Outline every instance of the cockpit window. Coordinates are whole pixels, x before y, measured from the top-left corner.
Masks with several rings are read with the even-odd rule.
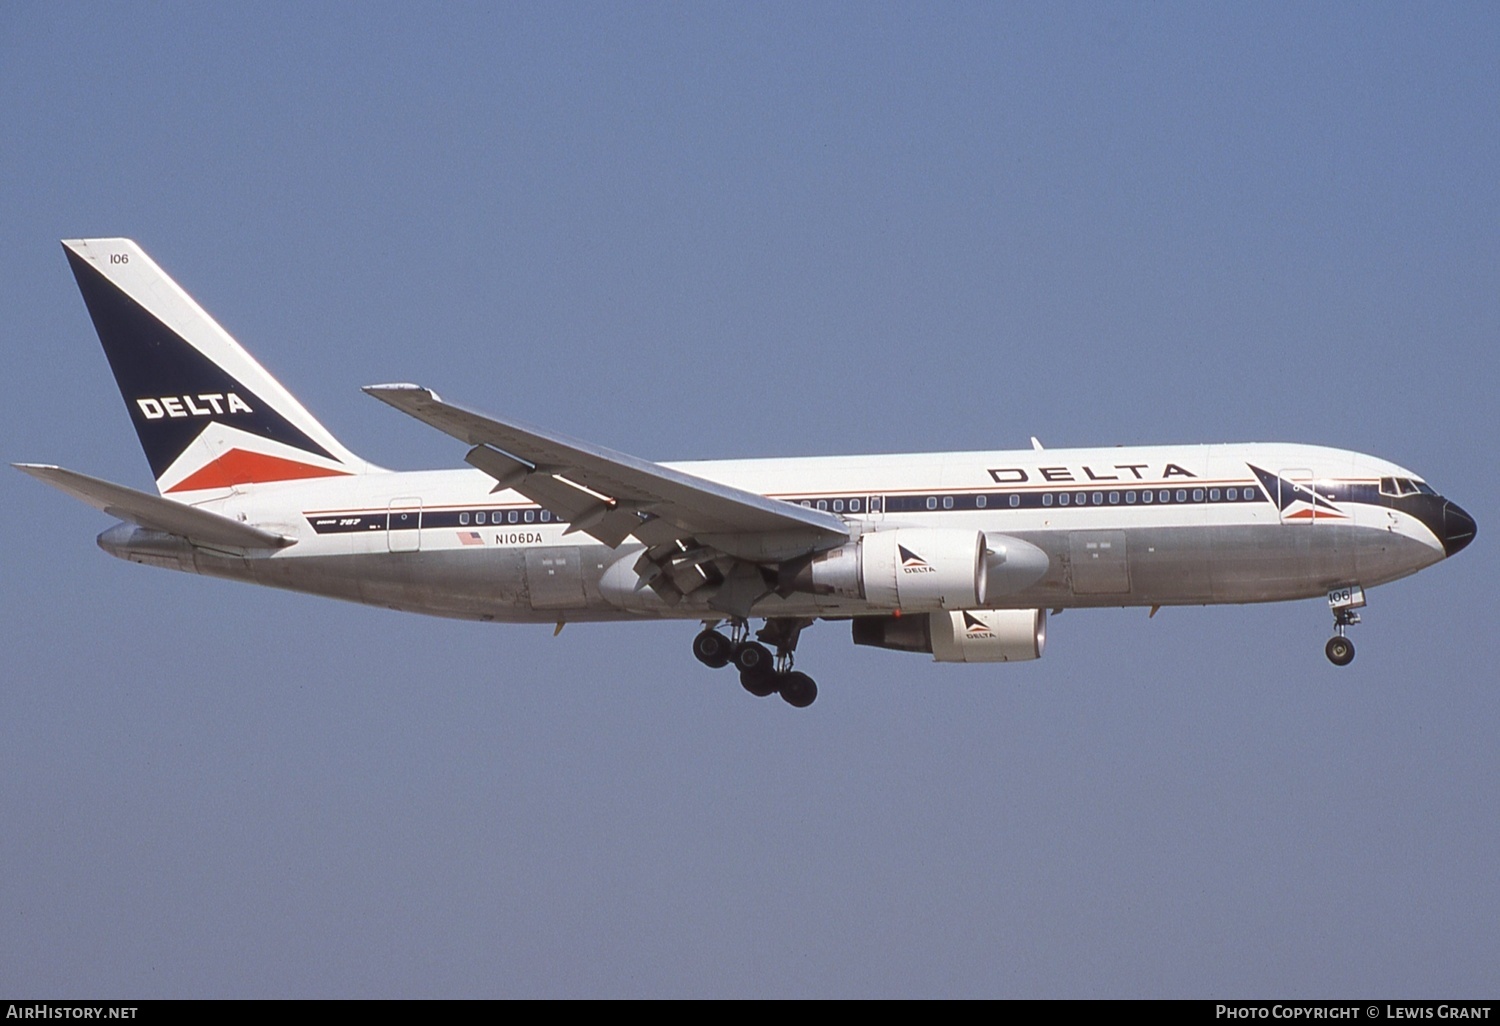
[[[1381,478],[1380,487],[1381,494],[1396,497],[1418,494],[1436,495],[1435,491],[1425,484],[1412,479],[1397,477]]]

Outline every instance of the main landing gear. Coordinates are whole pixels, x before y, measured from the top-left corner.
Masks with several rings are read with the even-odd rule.
[[[1353,642],[1345,636],[1346,629],[1360,622],[1360,616],[1355,610],[1366,605],[1361,586],[1352,585],[1332,590],[1327,597],[1335,619],[1335,636],[1329,639],[1325,647],[1325,653],[1330,662],[1337,666],[1345,666],[1353,661],[1355,654]]]
[[[803,709],[815,701],[818,690],[815,681],[807,674],[792,670],[794,652],[802,629],[811,624],[812,620],[799,618],[771,618],[756,634],[758,641],[749,640],[749,627],[746,621],[731,621],[729,637],[722,633],[712,624],[695,637],[692,645],[694,657],[711,668],[722,668],[732,664],[738,669],[741,685],[751,694],[762,698],[778,692],[788,704]],[[774,656],[771,649],[761,642],[769,643],[775,650]]]

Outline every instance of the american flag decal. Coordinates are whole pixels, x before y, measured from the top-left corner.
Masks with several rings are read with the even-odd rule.
[[[480,532],[458,532],[459,541],[463,545],[483,545],[484,543]]]

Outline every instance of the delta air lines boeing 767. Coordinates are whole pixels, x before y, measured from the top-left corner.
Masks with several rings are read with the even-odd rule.
[[[1475,520],[1410,471],[1373,456],[1304,444],[1222,444],[655,463],[454,404],[415,384],[371,385],[366,393],[462,442],[468,469],[387,472],[350,452],[132,241],[118,238],[64,241],[66,254],[156,480],[156,496],[50,465],[18,464],[19,469],[121,520],[97,539],[106,552],[132,561],[422,613],[485,621],[554,623],[665,619],[703,622],[691,649],[708,667],[734,666],[745,690],[805,707],[817,697],[815,682],[791,666],[801,631],[818,620],[849,622],[854,643],[929,654],[943,662],[1005,662],[1042,656],[1048,612],[1075,607],[1248,603],[1327,595],[1335,622],[1326,657],[1342,667],[1355,656],[1345,629],[1358,621],[1366,589],[1410,575],[1461,550],[1475,538]]]

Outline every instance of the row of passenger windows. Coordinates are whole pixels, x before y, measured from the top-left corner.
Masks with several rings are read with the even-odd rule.
[[[1159,489],[1115,489],[1095,491],[984,493],[884,497],[884,512],[896,513],[947,510],[981,510],[991,508],[1044,508],[1056,506],[1088,506],[1244,502],[1260,500],[1262,492],[1253,486],[1227,488]],[[799,500],[800,506],[839,513],[882,512],[882,500],[879,496]]]
[[[880,496],[869,496],[868,498],[856,497],[810,500],[799,500],[800,506],[839,513],[845,512],[858,513],[865,511],[876,513],[881,512],[882,500]]]
[[[472,521],[474,525],[533,523],[549,523],[555,521],[562,522],[562,517],[556,517],[547,509],[504,510],[464,512],[458,514],[458,525],[467,526]]]
[[[1056,504],[1060,506],[1076,505],[1133,504],[1201,503],[1205,501],[1212,503],[1255,501],[1260,498],[1260,491],[1253,487],[1240,488],[1182,489],[1141,490],[1138,495],[1136,490],[1112,490],[1105,492],[1056,493]],[[1053,506],[1053,493],[1042,493],[1041,506]],[[1012,495],[1010,505],[1018,505],[1017,496]],[[979,508],[983,508],[982,496]],[[936,508],[929,504],[928,509]]]

